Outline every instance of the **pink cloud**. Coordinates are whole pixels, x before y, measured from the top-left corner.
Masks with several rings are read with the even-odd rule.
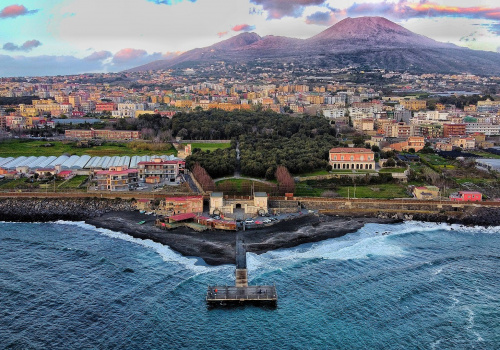
[[[231,28],[232,30],[237,32],[244,31],[250,31],[255,29],[255,26],[246,24],[239,24],[241,25],[237,25]]]
[[[162,58],[165,59],[169,59],[174,58],[180,55],[185,52],[180,51],[177,51],[173,52],[167,52],[161,55]]]
[[[147,56],[147,52],[144,50],[138,49],[126,48],[119,51],[115,54],[113,58],[113,62],[119,63],[123,63],[129,61],[134,60]]]
[[[424,0],[417,2],[413,2],[402,0],[396,3],[384,1],[379,3],[355,3],[345,10],[348,16],[355,15],[379,15],[399,19],[408,19],[418,17],[456,17],[475,18],[495,20],[500,20],[500,7],[493,8],[481,6],[471,7],[446,6]]]
[[[228,31],[224,31],[222,32],[218,32],[217,34],[219,38],[221,38],[227,35],[228,33]]]
[[[38,10],[29,10],[23,5],[9,5],[11,6],[7,6],[0,11],[0,18],[14,18],[20,16],[31,14],[38,12]]]

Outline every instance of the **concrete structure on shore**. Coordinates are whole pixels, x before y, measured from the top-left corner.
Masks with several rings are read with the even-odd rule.
[[[210,214],[220,214],[231,217],[241,211],[244,216],[255,216],[260,214],[264,214],[268,212],[268,197],[266,192],[255,192],[254,196],[234,197],[224,196],[223,192],[213,192],[210,196]]]

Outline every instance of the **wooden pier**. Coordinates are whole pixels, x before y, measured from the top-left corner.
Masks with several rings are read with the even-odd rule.
[[[235,282],[235,286],[222,286],[218,285],[212,286],[208,286],[207,291],[206,302],[211,306],[243,304],[266,305],[276,307],[278,298],[275,285],[263,285],[249,286],[246,264],[246,252],[242,241],[238,235],[236,243],[236,259]]]

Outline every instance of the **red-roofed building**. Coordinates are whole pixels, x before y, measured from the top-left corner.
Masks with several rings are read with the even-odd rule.
[[[184,173],[185,161],[179,160],[164,160],[160,158],[154,158],[149,161],[140,162],[137,164],[138,168],[139,175],[139,179],[144,179],[151,177],[156,176],[160,178],[160,182],[167,180],[174,182],[179,173]]]
[[[168,197],[160,203],[160,209],[163,215],[172,215],[188,213],[196,213],[201,214],[203,211],[203,196],[186,196],[184,197]]]
[[[61,171],[56,175],[58,178],[67,179],[71,178],[74,174],[74,171],[72,170],[63,170],[65,171]]]
[[[126,169],[122,167],[118,167],[116,168],[111,168],[110,170],[100,171],[95,172],[95,177],[98,184],[97,189],[103,191],[128,191],[137,187],[138,183],[138,169]]]
[[[369,149],[361,148],[332,148],[329,153],[329,162],[333,169],[345,169],[368,170],[375,170],[375,157],[374,152]]]
[[[195,219],[198,216],[194,213],[185,213],[183,214],[179,214],[168,217],[168,222],[170,223],[183,221]]]
[[[453,194],[449,197],[451,201],[481,201],[482,199],[482,194],[481,192],[473,191],[459,191],[458,194]]]

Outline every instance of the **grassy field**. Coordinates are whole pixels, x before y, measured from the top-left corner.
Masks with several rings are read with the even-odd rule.
[[[226,179],[228,180],[223,180],[216,183],[217,191],[224,192],[225,194],[238,195],[249,195],[252,193],[252,189],[256,192],[262,192],[273,193],[275,190],[275,186],[268,184],[250,180],[244,179]]]
[[[483,158],[498,159],[500,159],[500,155],[498,155],[491,153],[480,151],[472,151],[468,153],[471,153],[477,155]]]
[[[89,177],[86,175],[77,175],[69,180],[62,183],[58,186],[58,189],[78,189],[78,187]]]
[[[357,185],[355,189],[353,185],[347,186],[340,186],[336,192],[342,197],[346,197],[355,198],[381,198],[385,199],[398,198],[410,198],[406,192],[406,187],[394,184],[377,184],[379,185],[358,186]]]
[[[295,196],[310,197],[318,197],[322,195],[322,193],[326,190],[318,188],[314,188],[306,183],[307,182],[301,182],[296,184],[296,186],[294,194]]]
[[[75,142],[56,141],[26,140],[9,140],[0,142],[0,157],[38,156],[59,156],[65,153],[72,155],[109,156],[140,155],[155,155],[163,154],[168,155],[177,153],[175,149],[170,144],[162,151],[154,151],[135,149],[130,148],[130,144],[126,143],[104,143],[100,146],[94,146],[86,148],[77,147]],[[51,143],[52,146],[48,147],[43,146]]]
[[[192,149],[197,148],[201,149],[203,151],[208,151],[206,150],[213,151],[217,149],[224,149],[232,147],[230,143],[191,143],[191,145]]]

